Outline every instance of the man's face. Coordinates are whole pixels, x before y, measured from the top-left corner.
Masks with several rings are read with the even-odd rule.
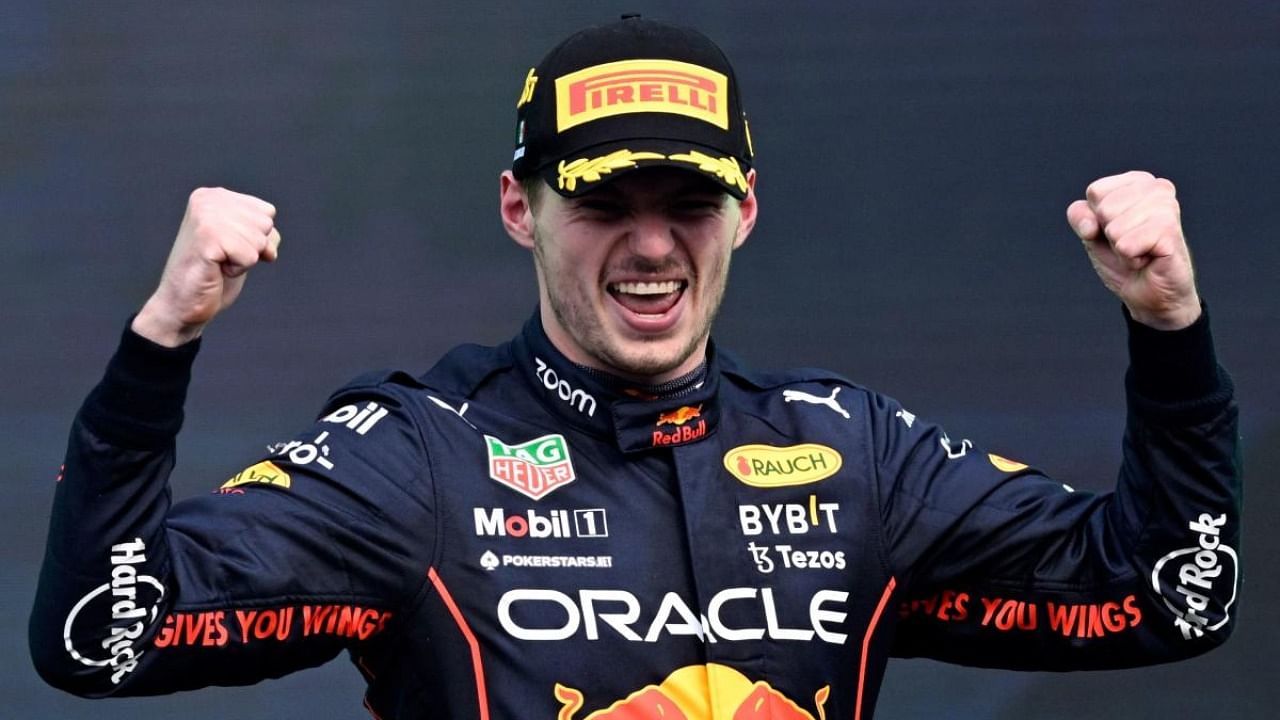
[[[515,237],[523,245],[532,245],[539,283],[543,325],[553,343],[572,361],[640,381],[663,382],[693,370],[703,359],[710,327],[724,293],[732,250],[742,244],[755,222],[755,193],[739,203],[708,179],[691,172],[668,168],[637,169],[583,196],[567,199],[546,188],[531,213],[531,243]],[[504,179],[504,220],[507,214],[507,193],[518,189]]]

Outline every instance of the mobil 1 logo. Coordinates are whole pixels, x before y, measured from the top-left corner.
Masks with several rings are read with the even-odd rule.
[[[473,508],[475,535],[483,537],[542,538],[608,538],[608,523],[605,508],[597,508],[566,510],[562,509],[539,512],[531,508],[523,513],[509,513],[501,508]]]

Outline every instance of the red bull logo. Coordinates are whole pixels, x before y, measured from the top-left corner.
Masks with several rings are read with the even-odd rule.
[[[660,413],[655,424],[657,428],[661,428],[666,425],[675,426],[665,433],[662,429],[655,429],[652,434],[652,446],[657,447],[684,444],[701,438],[707,434],[707,422],[702,417],[702,404],[696,407],[683,406],[673,411]]]
[[[824,705],[829,696],[830,686],[826,685],[815,692],[813,700],[817,718],[764,680],[753,682],[737,670],[720,664],[682,666],[657,685],[647,685],[603,709],[592,712],[580,720],[709,720],[716,718],[739,720],[826,720]],[[584,694],[576,689],[557,683],[555,687],[556,698],[563,705],[556,720],[574,720],[584,705]]]
[[[702,404],[696,407],[683,406],[674,411],[664,413],[660,413],[656,423],[657,426],[670,425],[682,426],[691,420],[701,417],[701,412]]]

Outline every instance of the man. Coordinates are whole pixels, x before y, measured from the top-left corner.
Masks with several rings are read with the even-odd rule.
[[[1129,424],[1116,494],[1076,493],[1022,463],[983,452],[888,399],[825,371],[755,372],[708,340],[733,251],[748,238],[758,214],[753,151],[732,68],[714,43],[692,31],[630,18],[573,35],[528,73],[518,104],[518,142],[512,169],[502,174],[500,210],[507,233],[533,253],[541,302],[520,336],[498,347],[459,346],[423,376],[383,372],[358,379],[335,393],[315,425],[223,483],[218,493],[169,507],[167,485],[189,372],[203,328],[238,296],[251,266],[276,259],[280,238],[270,203],[219,188],[194,191],[158,289],[138,313],[73,428],[31,627],[35,664],[50,683],[82,695],[149,694],[216,684],[244,684],[326,662],[344,648],[369,682],[366,705],[375,717],[868,718],[890,654],[1023,669],[1111,668],[1179,659],[1216,647],[1232,628],[1240,493],[1231,384],[1217,366],[1170,183],[1140,171],[1099,179],[1066,212],[1105,285],[1121,299],[1130,318]]]

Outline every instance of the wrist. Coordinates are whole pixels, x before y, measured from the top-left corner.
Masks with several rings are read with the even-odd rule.
[[[102,379],[86,400],[81,410],[80,420],[96,434],[112,444],[135,449],[150,449],[162,447],[172,442],[182,423],[184,402],[191,375],[192,365],[201,345],[198,339],[175,348],[165,347],[133,331],[131,321],[109,363]]]
[[[1216,394],[1222,387],[1223,379],[1219,370],[1209,325],[1210,318],[1207,309],[1203,309],[1194,322],[1183,328],[1171,331],[1158,330],[1149,325],[1140,323],[1133,316],[1128,318],[1128,346],[1130,363],[1127,381],[1129,389],[1145,399],[1164,405],[1176,405],[1194,401]]]
[[[1201,302],[1197,294],[1174,309],[1159,311],[1152,311],[1126,304],[1129,316],[1136,322],[1156,330],[1165,331],[1172,331],[1181,330],[1191,326],[1199,319],[1202,313]]]
[[[176,348],[194,340],[202,334],[204,324],[186,324],[165,309],[163,302],[152,296],[134,318],[130,326],[132,332],[158,345],[170,348]]]

